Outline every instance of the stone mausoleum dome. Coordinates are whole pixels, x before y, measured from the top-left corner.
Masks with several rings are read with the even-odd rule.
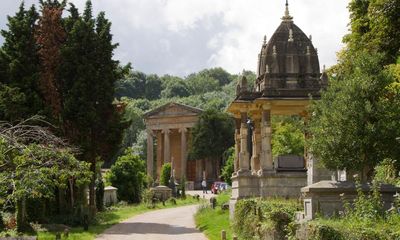
[[[311,37],[307,37],[305,33],[293,22],[293,17],[290,16],[288,4],[286,1],[286,9],[281,23],[268,42],[265,36],[258,58],[257,78],[254,90],[247,89],[247,81],[243,76],[237,88],[237,99],[249,100],[260,97],[273,98],[304,98],[310,95],[317,98],[320,97],[320,90],[327,86],[327,77],[324,70],[321,75],[317,50],[313,45]]]

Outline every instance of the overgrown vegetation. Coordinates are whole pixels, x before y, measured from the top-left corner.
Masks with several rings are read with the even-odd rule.
[[[270,198],[265,200],[259,199],[250,199],[238,201],[236,205],[233,224],[233,228],[240,238],[245,239],[264,239],[268,236],[275,236],[282,238],[290,233],[289,225],[294,221],[296,211],[300,211],[302,209],[302,205],[297,200],[274,199]]]
[[[169,186],[169,180],[170,182],[172,168],[170,163],[164,163],[161,169],[160,180],[160,185]]]
[[[125,152],[125,155],[121,156],[111,168],[107,175],[107,179],[112,185],[118,189],[117,191],[118,199],[124,201],[131,203],[140,203],[141,199],[142,193],[146,185],[145,162],[138,156],[133,154],[131,149],[127,149]]]
[[[221,231],[224,230],[227,232],[227,239],[232,239],[233,233],[232,229],[230,225],[229,216],[229,210],[220,208],[225,204],[229,203],[230,195],[231,195],[230,191],[226,191],[219,194],[216,198],[217,203],[215,209],[212,209],[208,203],[204,203],[199,207],[195,217],[196,226],[202,231],[203,231],[210,240],[221,240]]]

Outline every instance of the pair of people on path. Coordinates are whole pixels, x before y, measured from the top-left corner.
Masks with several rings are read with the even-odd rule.
[[[207,195],[207,184],[205,179],[203,179],[202,183],[201,183],[203,191],[203,195],[205,192]]]

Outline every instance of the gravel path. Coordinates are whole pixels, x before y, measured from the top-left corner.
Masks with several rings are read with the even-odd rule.
[[[203,233],[196,229],[193,216],[196,212],[197,206],[193,205],[189,206],[167,209],[153,211],[136,216],[113,226],[97,237],[96,240],[126,240],[128,239],[141,240],[208,240]]]

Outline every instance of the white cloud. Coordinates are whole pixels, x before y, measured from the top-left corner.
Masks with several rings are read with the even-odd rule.
[[[113,24],[112,29],[115,41],[121,43],[116,52],[116,58],[125,63],[132,62],[135,68],[149,73],[185,75],[209,67],[220,66],[233,73],[239,73],[243,68],[255,70],[257,57],[264,34],[270,37],[280,23],[284,10],[284,1],[260,0],[92,0],[95,12],[104,11]],[[295,22],[307,35],[312,34],[314,45],[319,49],[320,63],[330,66],[336,62],[336,53],[341,47],[341,40],[347,29],[348,17],[347,5],[350,0],[290,0],[290,10]],[[0,26],[4,27],[6,14],[14,14],[20,1],[10,0],[1,0],[4,7],[0,12]],[[69,0],[77,5],[82,13],[85,0]],[[26,0],[28,4],[38,0]]]

